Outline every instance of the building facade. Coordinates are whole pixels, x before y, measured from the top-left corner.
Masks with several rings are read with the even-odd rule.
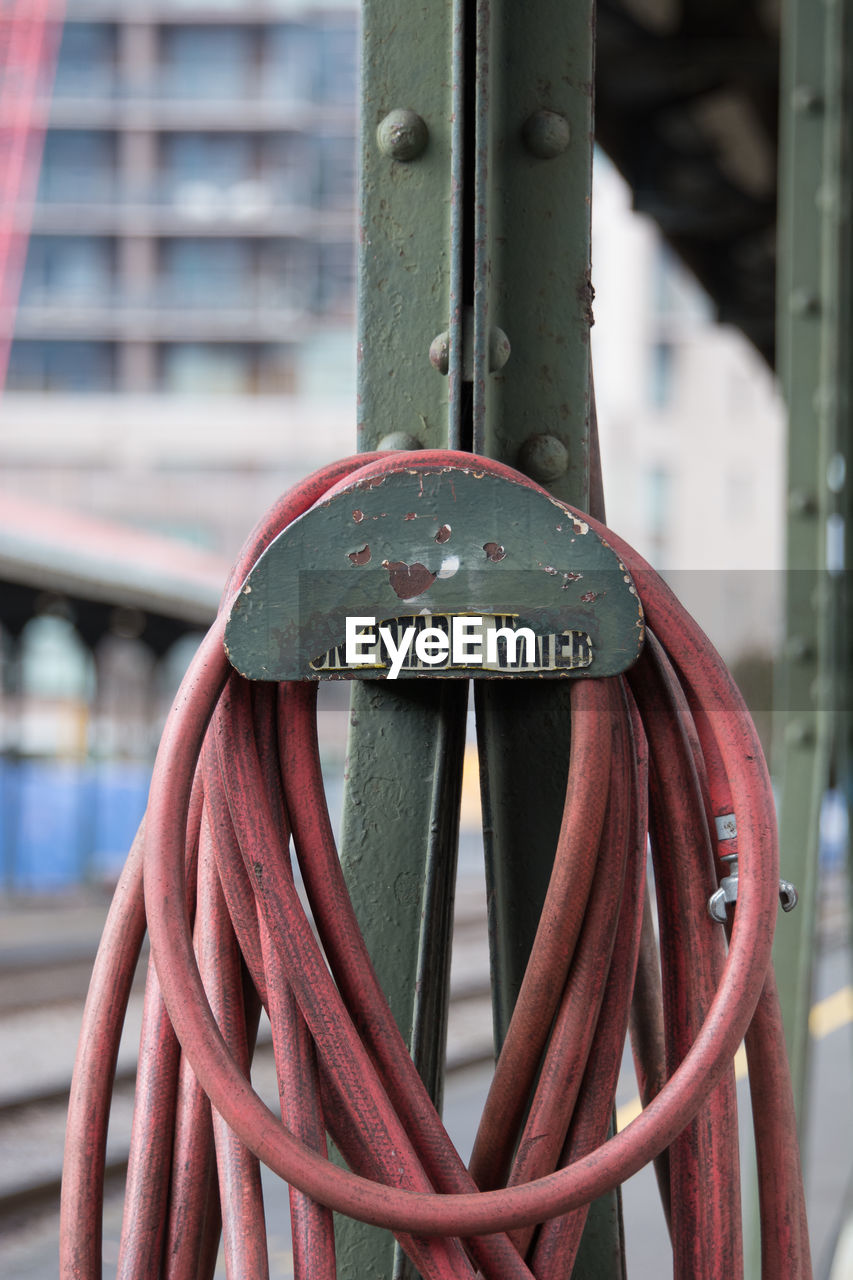
[[[596,293],[592,344],[608,521],[661,572],[728,661],[772,653],[780,638],[784,589],[784,505],[785,413],[771,369],[738,330],[719,323],[709,299],[671,253],[651,220],[631,213],[631,192],[604,156],[598,156],[593,219],[593,277]]]
[[[319,330],[351,321],[353,305],[353,215],[355,188],[356,11],[263,3],[201,4],[71,0],[59,58],[7,389],[106,392],[275,392],[299,390],[299,349]]]
[[[0,423],[0,459],[4,486],[234,552],[266,502],[308,464],[351,447],[354,392],[354,312],[358,11],[353,3],[319,5],[306,0],[69,0],[41,170]]]

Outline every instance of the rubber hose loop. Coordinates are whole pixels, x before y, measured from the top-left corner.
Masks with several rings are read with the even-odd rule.
[[[689,1053],[662,1090],[626,1129],[574,1164],[527,1185],[476,1194],[444,1195],[407,1191],[371,1182],[333,1166],[295,1140],[253,1092],[229,1055],[205,998],[194,957],[184,905],[183,834],[193,774],[209,719],[229,672],[223,648],[224,613],[208,633],[182,685],[165,730],[155,768],[146,839],[144,884],[152,947],[167,1008],[183,1048],[212,1103],[251,1149],[283,1178],[334,1210],[396,1231],[469,1237],[542,1221],[584,1204],[623,1181],[671,1142],[697,1110],[730,1061],[749,1024],[768,969],[777,895],[778,863],[767,775],[755,734],[729,676],[711,645],[647,564],[604,527],[584,516],[642,582],[641,594],[648,619],[686,683],[703,706],[720,748],[738,816],[741,852],[739,901],[727,963],[713,1003]],[[341,462],[340,473],[353,481],[366,478],[378,468],[394,471],[415,466],[470,466],[538,488],[510,469],[471,455],[444,453],[396,454],[365,466],[360,456]],[[288,521],[304,509],[314,477],[291,493],[282,509]]]

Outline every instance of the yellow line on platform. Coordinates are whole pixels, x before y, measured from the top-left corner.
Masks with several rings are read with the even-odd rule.
[[[848,985],[813,1005],[809,1017],[809,1027],[812,1039],[819,1040],[853,1021],[853,987]],[[642,1107],[639,1097],[634,1097],[617,1109],[616,1120],[617,1129],[621,1131],[642,1112]],[[741,1080],[747,1076],[747,1067],[745,1050],[742,1044],[737,1052],[734,1062],[736,1079]]]

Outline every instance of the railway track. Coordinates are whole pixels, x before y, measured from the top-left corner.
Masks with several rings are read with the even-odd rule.
[[[98,937],[97,930],[70,940],[50,937],[41,921],[28,942],[0,946],[0,1039],[4,1050],[0,1063],[0,1232],[30,1217],[55,1210],[58,1205],[66,1107],[81,1012]],[[461,882],[458,894],[454,939],[448,1042],[448,1077],[493,1060],[484,900],[481,884]],[[107,1165],[108,1178],[119,1188],[126,1169],[136,1069],[136,1055],[145,971],[141,963],[130,1002],[128,1024],[116,1074],[114,1111]],[[820,940],[824,954],[847,943],[847,905],[830,873],[823,883]],[[254,1066],[260,1080],[274,1078],[269,1032],[262,1024]]]
[[[58,1207],[66,1109],[79,1024],[97,944],[97,930],[85,937],[53,938],[43,935],[13,946],[0,946],[0,1037],[5,1048],[0,1076],[0,1231]],[[484,904],[480,890],[461,887],[456,915],[449,1024],[447,1069],[449,1075],[491,1061],[493,1054]],[[147,956],[142,958],[129,1004],[128,1024],[117,1067],[107,1163],[107,1179],[119,1187],[126,1172],[136,1070],[136,1057]],[[261,1082],[275,1078],[268,1025],[263,1020],[253,1070]]]

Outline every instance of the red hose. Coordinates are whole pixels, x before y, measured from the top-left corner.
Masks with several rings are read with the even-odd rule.
[[[472,467],[536,488],[511,469],[472,455],[422,452],[351,458],[317,473],[285,496],[253,534],[231,578],[223,609],[190,667],[162,737],[145,825],[145,910],[163,1003],[182,1051],[181,1064],[154,1017],[152,1097],[140,1110],[167,1123],[168,1140],[145,1138],[158,1170],[182,1153],[196,1174],[174,1173],[189,1207],[182,1224],[162,1172],[149,1189],[138,1157],[145,1254],[134,1243],[141,1230],[128,1226],[122,1245],[125,1275],[181,1274],[178,1243],[208,1260],[216,1226],[208,1128],[192,1138],[186,1120],[205,1111],[188,1081],[190,1069],[213,1107],[229,1276],[266,1274],[261,1204],[252,1152],[291,1184],[296,1277],[333,1277],[334,1249],[329,1208],[391,1229],[425,1278],[551,1276],[570,1271],[589,1203],[666,1150],[676,1277],[738,1275],[742,1270],[732,1058],[761,1004],[748,1038],[750,1056],[784,1096],[787,1073],[767,975],[779,892],[773,799],[755,731],[731,678],[710,644],[654,572],[614,535],[584,515],[633,573],[654,638],[629,678],[637,709],[623,680],[576,680],[572,687],[573,732],[566,805],[552,879],[528,968],[481,1123],[470,1171],[462,1165],[416,1072],[373,972],[340,871],[323,793],[310,685],[281,686],[252,688],[227,666],[222,639],[230,596],[271,539],[315,502],[348,484],[404,469]],[[63,1278],[100,1276],[99,1173],[83,1169],[72,1142],[99,1149],[128,973],[142,937],[137,846],[106,934],[82,1037],[99,1043],[81,1054],[72,1097],[61,1244]],[[794,1127],[761,1098],[755,1103],[766,1277],[811,1275]],[[661,1022],[652,978],[654,937],[642,932],[646,825],[651,829],[661,924],[666,1062],[661,1062],[659,1033],[633,1037],[647,1108],[625,1131],[606,1139],[639,958],[643,980],[634,1003]],[[706,911],[716,884],[710,817],[731,811],[738,815],[739,891],[729,945]],[[282,1101],[282,1121],[264,1106],[247,1081],[254,991],[270,1013]],[[322,951],[297,896],[288,851],[291,828]],[[196,859],[200,864],[196,962],[191,924]],[[349,1170],[327,1161],[326,1130],[344,1154]],[[240,955],[251,980],[245,1000]],[[199,845],[200,791],[206,808]]]

